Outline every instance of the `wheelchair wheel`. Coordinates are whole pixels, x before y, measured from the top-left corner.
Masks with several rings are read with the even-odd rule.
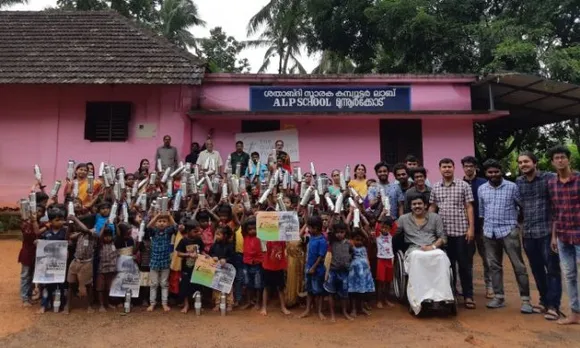
[[[395,255],[394,264],[394,277],[393,281],[395,296],[398,301],[402,302],[406,302],[407,300],[406,290],[407,286],[407,277],[405,273],[404,264],[404,254],[402,251],[398,251]]]

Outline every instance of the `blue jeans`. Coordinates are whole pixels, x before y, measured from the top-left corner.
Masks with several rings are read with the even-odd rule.
[[[21,265],[20,282],[20,295],[23,302],[29,302],[31,298],[32,290],[33,286],[32,282],[33,278],[33,267],[29,266]]]
[[[578,270],[577,263],[580,262],[580,245],[575,245],[563,242],[558,239],[558,247],[561,265],[564,274],[571,310],[575,313],[580,313],[580,303],[578,295]]]
[[[243,265],[243,253],[235,253],[232,260],[232,264],[236,270],[236,275],[234,281],[234,297],[235,301],[239,303],[242,299],[242,293],[244,280]]]
[[[562,289],[562,283],[559,256],[551,250],[550,244],[551,240],[551,234],[541,238],[523,238],[523,245],[530,264],[531,270],[535,280],[538,291],[540,295],[540,303],[546,307],[559,310],[561,301]]]

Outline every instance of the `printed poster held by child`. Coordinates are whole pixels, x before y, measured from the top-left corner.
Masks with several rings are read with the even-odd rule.
[[[202,285],[227,294],[231,292],[236,273],[235,267],[228,263],[222,265],[210,257],[198,257],[195,264],[194,270],[192,274],[191,282]]]
[[[257,235],[260,240],[265,241],[296,241],[300,240],[300,225],[296,211],[289,211],[267,212],[264,211],[257,214]]]

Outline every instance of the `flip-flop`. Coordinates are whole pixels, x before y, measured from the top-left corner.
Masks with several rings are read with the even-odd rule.
[[[547,312],[547,311],[546,307],[540,304],[538,305],[533,305],[532,308],[533,313],[539,314],[543,314]]]
[[[472,300],[470,299],[466,299],[464,303],[464,308],[469,309],[471,310],[476,309],[476,303]]]
[[[560,315],[559,315],[558,311],[557,311],[553,309],[548,309],[544,315],[544,318],[547,320],[551,321],[555,321],[560,319]]]

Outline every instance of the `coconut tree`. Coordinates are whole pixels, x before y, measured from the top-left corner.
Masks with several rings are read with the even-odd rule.
[[[345,57],[342,57],[335,53],[328,50],[323,51],[318,64],[312,71],[313,74],[333,74],[350,73],[354,73],[356,66],[351,60]]]
[[[159,12],[159,22],[157,30],[171,42],[183,48],[193,48],[199,54],[196,40],[192,34],[188,29],[193,26],[205,26],[206,23],[199,16],[197,6],[190,0],[164,0],[161,4]]]
[[[271,0],[262,9],[251,18],[248,24],[248,36],[259,36],[254,40],[250,40],[246,42],[247,46],[254,47],[267,47],[262,66],[260,67],[259,72],[265,72],[271,64],[272,59],[277,58],[278,62],[278,73],[283,74],[292,72],[307,73],[299,61],[301,45],[302,47],[305,37],[305,10],[303,0]]]
[[[6,8],[17,4],[27,4],[28,2],[28,0],[0,0],[0,9]]]

